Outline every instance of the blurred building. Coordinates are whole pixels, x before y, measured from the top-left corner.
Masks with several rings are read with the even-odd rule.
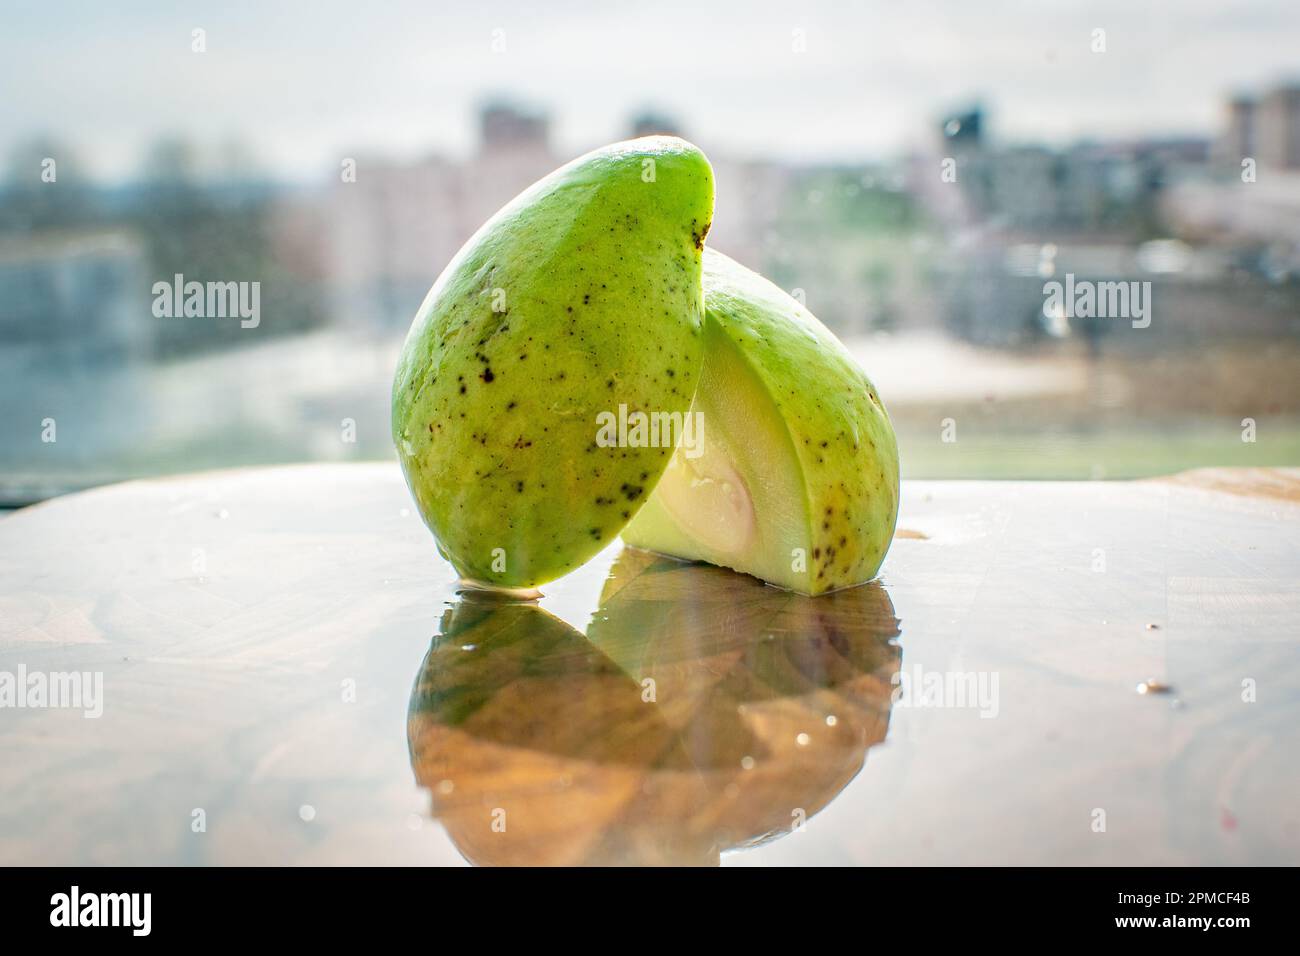
[[[1261,100],[1256,110],[1256,138],[1258,158],[1261,165],[1283,169],[1300,169],[1300,85],[1290,85],[1276,88],[1266,94]]]
[[[549,121],[543,116],[494,102],[480,111],[479,142],[473,157],[464,162],[436,156],[412,163],[356,156],[355,182],[340,177],[327,195],[324,219],[328,246],[325,255],[336,322],[344,326],[404,329],[435,278],[463,244],[489,216],[526,187],[561,163],[549,144]]]
[[[406,328],[433,281],[469,237],[506,202],[566,160],[551,147],[549,122],[542,115],[494,102],[480,111],[478,147],[466,162],[435,156],[414,163],[357,157],[355,181],[340,180],[328,190],[321,219],[334,320],[339,326],[393,331]],[[842,332],[865,331],[884,310],[879,289],[868,293],[863,278],[879,254],[860,242],[863,224],[846,211],[845,199],[883,187],[870,167],[800,169],[765,161],[739,161],[714,153],[717,214],[709,236],[710,244],[793,290],[802,289],[821,319]],[[682,127],[672,116],[645,110],[631,119],[629,135],[678,134]],[[286,258],[302,259],[312,231],[309,218],[298,217],[294,228],[276,230]]]
[[[562,157],[553,150],[550,140],[550,120],[545,115],[495,102],[485,107],[480,116],[480,141],[476,151],[467,162],[455,166],[455,188],[459,190],[460,200],[454,209],[460,218],[461,243],[501,207],[538,179],[555,169],[570,157]]]
[[[1300,84],[1279,84],[1257,97],[1237,95],[1228,102],[1225,126],[1216,144],[1216,156],[1225,166],[1238,167],[1243,159],[1252,158],[1262,167],[1274,169],[1300,169]]]
[[[945,233],[945,250],[935,258],[934,276],[946,328],[963,339],[994,347],[1010,347],[1070,336],[1083,338],[1094,354],[1104,337],[1119,337],[1123,323],[1075,321],[1045,313],[1044,281],[1069,275],[1081,282],[1147,281],[1158,304],[1154,325],[1141,342],[1211,334],[1272,334],[1288,329],[1287,304],[1239,306],[1243,293],[1233,282],[1234,255],[1230,249],[1196,246],[1203,240],[1218,242],[1231,230],[1265,230],[1290,243],[1300,236],[1300,192],[1287,174],[1269,173],[1267,186],[1243,184],[1235,173],[1227,183],[1210,160],[1248,147],[1270,141],[1269,155],[1283,161],[1291,125],[1291,98],[1276,92],[1260,102],[1238,97],[1229,104],[1227,126],[1219,140],[1193,136],[1078,142],[1060,149],[1038,144],[1000,145],[972,132],[984,129],[979,109],[942,117],[934,130],[932,150],[913,158],[911,186]],[[956,178],[939,175],[944,162],[955,165]]]
[[[29,349],[47,358],[57,356],[71,365],[129,361],[150,355],[157,327],[150,310],[148,272],[142,243],[128,232],[112,229],[78,230],[0,239],[0,340],[7,355]]]
[[[1300,85],[1280,84],[1259,97],[1237,96],[1228,101],[1224,126],[1214,150],[1220,168],[1199,176],[1182,178],[1167,192],[1162,205],[1162,213],[1178,233],[1193,241],[1216,244],[1230,250],[1238,271],[1261,276],[1273,285],[1300,286]]]
[[[501,102],[494,102],[481,109],[479,120],[481,145],[485,152],[494,152],[507,149],[545,147],[549,133],[549,123],[544,115],[526,111]]]
[[[1252,157],[1256,155],[1255,129],[1256,125],[1256,100],[1247,96],[1234,96],[1227,102],[1224,129],[1215,143],[1214,152],[1216,161],[1223,165],[1237,166],[1243,157]]]
[[[984,116],[982,107],[976,105],[952,113],[942,118],[941,127],[945,141],[952,151],[960,153],[981,148],[983,144],[984,128]]]
[[[1189,137],[1100,142],[1083,141],[1058,150],[1039,144],[996,145],[983,137],[983,111],[975,108],[940,119],[933,149],[915,157],[909,182],[938,220],[952,228],[978,225],[1030,237],[1044,231],[1123,236],[1142,230],[1159,192],[1188,167],[1201,168],[1208,160],[1210,144],[1206,138]],[[941,163],[953,163],[953,177],[941,177]]]
[[[41,462],[40,468],[71,467],[132,446],[138,424],[145,417],[141,371],[154,349],[159,320],[151,315],[147,262],[142,242],[125,231],[84,229],[0,239],[0,406],[8,410],[0,419],[0,464],[9,469],[16,463]],[[46,435],[45,423],[49,422],[54,430]]]
[[[633,138],[654,135],[667,135],[684,137],[681,127],[674,118],[652,110],[646,110],[633,117],[631,133]]]

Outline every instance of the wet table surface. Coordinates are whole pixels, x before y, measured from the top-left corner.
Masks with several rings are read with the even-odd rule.
[[[720,569],[683,564],[615,546],[530,605],[461,594],[412,507],[395,464],[349,464],[235,471],[113,486],[49,502],[0,519],[0,863],[176,864],[965,863],[1300,863],[1300,473],[1284,471],[1208,471],[1161,481],[1113,483],[910,482],[904,488],[900,532],[877,583],[817,599],[794,596]]]

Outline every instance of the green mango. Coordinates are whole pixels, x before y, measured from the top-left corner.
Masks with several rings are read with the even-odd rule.
[[[808,310],[772,283],[710,248],[704,255],[705,360],[692,414],[699,417],[699,440],[680,446],[648,503],[622,533],[627,544],[684,559],[705,561],[751,574],[780,587],[812,595],[860,584],[874,577],[892,540],[899,505],[899,460],[893,427],[874,386],[845,347]]]
[[[422,518],[437,538],[441,552],[466,580],[485,586],[526,588],[552,580],[579,566],[613,540],[649,496],[673,454],[672,442],[631,446],[600,442],[600,418],[620,411],[684,415],[694,395],[703,353],[701,251],[713,216],[713,170],[701,150],[675,137],[647,137],[602,148],[579,158],[539,181],[498,212],[468,241],[436,281],[413,321],[397,366],[392,396],[392,431],[403,471]]]

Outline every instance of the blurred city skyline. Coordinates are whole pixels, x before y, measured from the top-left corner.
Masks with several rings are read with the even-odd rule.
[[[871,5],[849,10],[835,4],[605,5],[548,4],[544,12],[511,2],[435,11],[409,2],[370,8],[338,3],[318,5],[308,17],[287,8],[245,3],[177,10],[151,2],[111,11],[86,2],[9,11],[0,45],[0,83],[15,93],[0,101],[0,157],[43,137],[68,147],[80,176],[111,182],[134,176],[158,141],[171,137],[191,142],[205,155],[234,154],[270,178],[309,183],[336,171],[340,158],[370,155],[410,161],[430,154],[466,159],[477,146],[476,117],[486,103],[505,98],[549,118],[555,151],[570,155],[625,136],[635,117],[650,109],[669,117],[708,152],[791,163],[883,161],[924,146],[936,117],[975,101],[983,103],[993,139],[1061,146],[1079,140],[1213,135],[1222,128],[1227,100],[1297,78],[1300,8],[1280,0],[1229,12],[1211,0],[1138,4],[1108,2],[1054,6],[1049,15],[1031,3]],[[1093,52],[1097,29],[1104,30],[1105,52]],[[192,50],[194,29],[203,29],[201,54]]]
[[[234,2],[208,13],[80,8],[84,17],[19,11],[0,40],[0,120],[0,407],[0,506],[133,475],[263,462],[392,456],[388,407],[392,368],[405,331],[438,273],[482,222],[530,183],[590,148],[636,135],[671,131],[698,143],[715,167],[716,213],[707,241],[795,295],[858,355],[890,408],[907,476],[1099,478],[1161,474],[1204,464],[1287,465],[1300,461],[1300,90],[1292,69],[1300,10],[1265,2],[1243,16],[1198,1],[1127,8],[1112,3],[958,9],[922,4],[842,12],[826,4],[710,9],[620,6],[583,16],[565,3],[539,14],[512,3],[441,15],[403,4],[374,10],[335,6],[305,17]],[[159,314],[151,297],[184,281],[257,289],[258,321],[247,324],[221,310]],[[1052,305],[1047,284],[1077,278],[1088,287],[1142,287],[1147,324]],[[962,421],[961,445],[941,441],[939,422]],[[206,53],[190,52],[197,27]]]

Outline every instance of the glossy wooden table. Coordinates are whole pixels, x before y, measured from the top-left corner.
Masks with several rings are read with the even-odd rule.
[[[48,502],[0,520],[0,673],[102,673],[102,717],[71,708],[0,708],[0,863],[362,864],[563,863],[1291,863],[1300,863],[1300,477],[1291,471],[1204,472],[1165,481],[1125,483],[914,482],[905,486],[901,530],[878,584],[813,600],[783,593],[741,576],[613,548],[531,605],[458,595],[392,464],[236,471],[120,485]]]

